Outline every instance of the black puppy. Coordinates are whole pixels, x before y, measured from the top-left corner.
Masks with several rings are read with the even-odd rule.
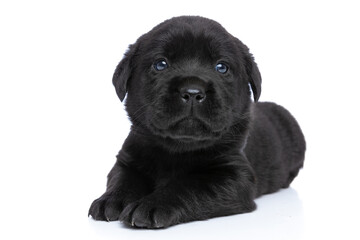
[[[273,103],[257,103],[261,92],[261,76],[251,54],[245,45],[226,31],[222,26],[214,21],[200,17],[176,17],[162,23],[138,39],[130,48],[115,70],[113,81],[119,98],[123,101],[127,92],[126,109],[132,123],[131,131],[117,157],[117,162],[109,174],[106,192],[90,206],[89,214],[96,220],[119,220],[131,226],[145,228],[161,228],[184,222],[253,211],[256,207],[253,200],[258,196],[288,187],[303,165],[305,149],[304,137],[296,121],[287,110]],[[251,100],[251,87],[254,96],[255,104]]]

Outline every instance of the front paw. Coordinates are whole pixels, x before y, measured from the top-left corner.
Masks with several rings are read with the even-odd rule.
[[[93,201],[89,210],[88,216],[90,216],[91,215],[93,219],[97,220],[108,221],[114,221],[119,219],[119,216],[123,208],[123,204],[119,196],[105,195],[104,193],[104,195],[97,199]]]
[[[170,206],[159,202],[148,200],[146,198],[130,204],[123,210],[119,218],[119,220],[130,226],[134,227],[143,228],[164,228],[176,224],[180,222],[180,211],[174,206]]]

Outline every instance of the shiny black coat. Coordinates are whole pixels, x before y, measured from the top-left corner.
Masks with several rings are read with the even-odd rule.
[[[126,109],[133,124],[131,131],[117,157],[117,162],[109,174],[106,192],[92,203],[88,214],[97,220],[120,220],[131,226],[145,228],[162,228],[179,223],[253,211],[256,207],[254,199],[258,196],[288,187],[303,165],[305,149],[304,137],[296,121],[287,110],[273,103],[258,103],[261,91],[261,75],[247,47],[214,21],[199,17],[178,17],[166,21],[138,39],[130,48],[114,73],[113,82],[120,100],[124,100],[126,94]],[[201,100],[184,101],[184,97],[181,93],[183,88],[200,90],[202,95]],[[154,66],[159,60],[168,62],[167,68],[160,71]],[[226,65],[228,69],[225,73],[213,70],[218,63]],[[253,94],[255,102],[251,102],[251,89]]]

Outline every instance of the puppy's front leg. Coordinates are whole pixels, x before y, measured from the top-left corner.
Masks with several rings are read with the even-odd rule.
[[[254,201],[256,191],[254,174],[249,164],[240,164],[238,162],[224,162],[214,165],[204,167],[182,176],[178,176],[171,179],[164,179],[154,192],[137,201],[130,204],[124,209],[120,216],[120,220],[131,226],[146,228],[161,228],[170,226],[175,224],[197,220],[204,220],[212,217],[229,215],[239,213],[250,212],[256,208]]]
[[[121,212],[129,203],[136,201],[140,199],[151,192],[150,180],[143,175],[138,172],[134,169],[123,163],[125,162],[120,160],[126,155],[122,152],[119,153],[118,160],[108,175],[107,189],[105,193],[99,198],[93,201],[89,210],[89,214],[96,220],[111,221],[118,220]]]

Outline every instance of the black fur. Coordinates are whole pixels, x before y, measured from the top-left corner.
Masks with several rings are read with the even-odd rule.
[[[132,122],[132,129],[117,157],[117,162],[109,174],[106,192],[90,206],[89,214],[96,220],[119,220],[131,226],[143,228],[161,228],[184,222],[253,211],[256,207],[253,200],[258,196],[288,187],[303,165],[305,149],[305,139],[296,121],[287,110],[273,103],[263,103],[257,102],[261,92],[261,76],[252,56],[246,46],[230,34],[219,24],[209,19],[198,17],[178,17],[166,21],[157,26],[148,33],[140,37],[130,48],[114,73],[113,82],[119,97],[123,101],[127,92],[126,109]],[[187,104],[182,97],[180,89],[194,87],[203,90],[206,97],[204,101],[193,99]],[[159,59],[167,60],[168,68],[158,72],[153,65]],[[229,68],[225,74],[215,71],[215,65],[220,62],[226,64]],[[254,95],[255,103],[251,101],[250,85]]]

